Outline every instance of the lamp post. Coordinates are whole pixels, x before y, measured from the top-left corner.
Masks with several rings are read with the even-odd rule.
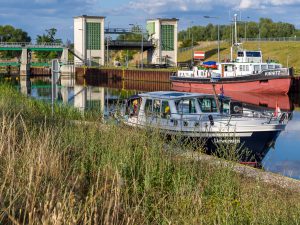
[[[190,32],[192,36],[191,41],[191,55],[192,53],[191,58],[191,66],[193,66],[193,60],[194,54],[193,47],[194,49],[193,42],[193,32],[191,32],[193,21],[190,21],[189,37],[190,39]]]
[[[85,58],[84,49],[84,35],[83,37],[84,31],[83,33],[84,29],[83,28],[79,28],[81,29],[77,29],[81,31],[82,35],[82,47],[81,45],[82,49],[81,56],[82,58],[82,62],[84,66],[86,62]]]
[[[141,69],[143,69],[143,55],[144,49],[143,51],[144,46],[143,48],[144,42],[143,44],[144,35],[142,26],[137,24],[130,24],[128,25],[133,26],[132,31],[133,33],[137,33],[140,32],[141,36]],[[137,32],[134,31],[134,29],[137,29],[138,28]]]
[[[106,38],[106,43],[107,47],[106,52],[107,50],[106,59],[106,63],[108,67],[109,65],[109,43],[111,39],[110,35],[109,37],[108,35]]]
[[[144,37],[143,32],[141,27],[141,40],[142,38],[141,43],[141,69],[143,69],[143,51],[144,53],[143,46],[143,41]]]
[[[218,36],[218,62],[220,62],[220,34],[219,23],[217,24],[217,28],[218,32],[217,30]],[[208,16],[204,16],[204,18],[211,19],[219,19],[219,17]]]
[[[128,50],[127,48],[126,57],[126,66],[128,70]]]
[[[106,65],[109,66],[109,42],[111,38],[112,37],[108,36],[106,38],[107,49],[106,60]],[[110,20],[109,22],[108,20],[107,25],[108,23],[107,28],[109,32],[109,30]]]

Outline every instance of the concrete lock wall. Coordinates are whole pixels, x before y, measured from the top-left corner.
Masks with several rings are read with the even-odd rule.
[[[174,18],[170,19],[164,18],[160,18],[156,19],[153,19],[147,20],[147,28],[149,36],[149,39],[153,41],[155,48],[151,51],[148,52],[148,61],[155,64],[162,64],[166,63],[175,66],[177,65],[177,56],[178,24],[178,19]],[[164,47],[164,42],[167,40],[162,40],[166,38],[166,37],[163,33],[162,27],[167,25],[172,26],[173,32],[173,37],[169,36],[170,40],[173,40],[173,49],[171,50],[165,50]]]
[[[104,31],[105,17],[97,16],[88,16],[84,15],[80,16],[74,18],[74,48],[75,54],[82,59],[78,59],[75,55],[74,60],[75,64],[85,64],[89,66],[96,65],[104,65],[104,50],[105,52],[104,43],[105,42],[104,35]],[[99,25],[100,28],[97,32],[99,33],[93,33],[93,35],[89,35],[88,30],[88,24],[95,25]],[[95,43],[95,39],[100,40],[96,44],[97,46],[91,47],[91,42]]]

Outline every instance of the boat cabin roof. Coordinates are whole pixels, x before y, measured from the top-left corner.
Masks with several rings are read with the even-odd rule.
[[[207,97],[214,98],[214,95],[209,94],[197,93],[182,92],[170,91],[158,91],[156,92],[150,92],[139,94],[140,97],[155,98],[170,100],[190,99],[193,98],[200,98]]]

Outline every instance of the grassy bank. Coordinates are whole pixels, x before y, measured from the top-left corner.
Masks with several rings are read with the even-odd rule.
[[[203,162],[184,160],[169,152],[164,151],[165,145],[160,136],[154,132],[138,130],[116,125],[88,125],[63,122],[71,118],[85,119],[83,115],[72,109],[57,109],[55,117],[48,121],[50,107],[46,104],[27,99],[19,94],[11,87],[0,85],[0,181],[0,224],[38,224],[42,223],[53,224],[295,224],[300,223],[300,211],[299,194],[288,192],[272,186],[268,186],[257,180],[250,180],[233,172],[230,166],[221,165],[214,167]]]
[[[275,60],[279,62],[285,66],[293,66],[296,70],[299,75],[300,73],[300,57],[299,59],[298,54],[300,47],[300,42],[247,42],[241,46],[244,48],[251,50],[256,50],[261,49],[263,53],[264,60],[271,59]],[[207,56],[206,60],[217,60],[217,45],[211,45],[198,49],[205,51]],[[221,60],[230,58],[230,44],[225,42],[221,43],[220,50],[220,56]],[[181,62],[187,61],[191,59],[192,53],[191,51],[187,51],[182,53],[178,53],[178,61]]]

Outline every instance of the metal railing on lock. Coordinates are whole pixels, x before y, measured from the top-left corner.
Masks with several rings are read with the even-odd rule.
[[[243,42],[256,42],[260,41],[267,42],[275,42],[280,41],[278,42],[294,41],[300,41],[300,37],[294,36],[296,37],[281,37],[265,38],[241,38],[240,41]]]
[[[60,48],[64,47],[64,45],[59,43],[46,43],[48,42],[42,43],[34,43],[36,44],[29,42],[0,42],[0,47],[17,47],[34,48]]]

